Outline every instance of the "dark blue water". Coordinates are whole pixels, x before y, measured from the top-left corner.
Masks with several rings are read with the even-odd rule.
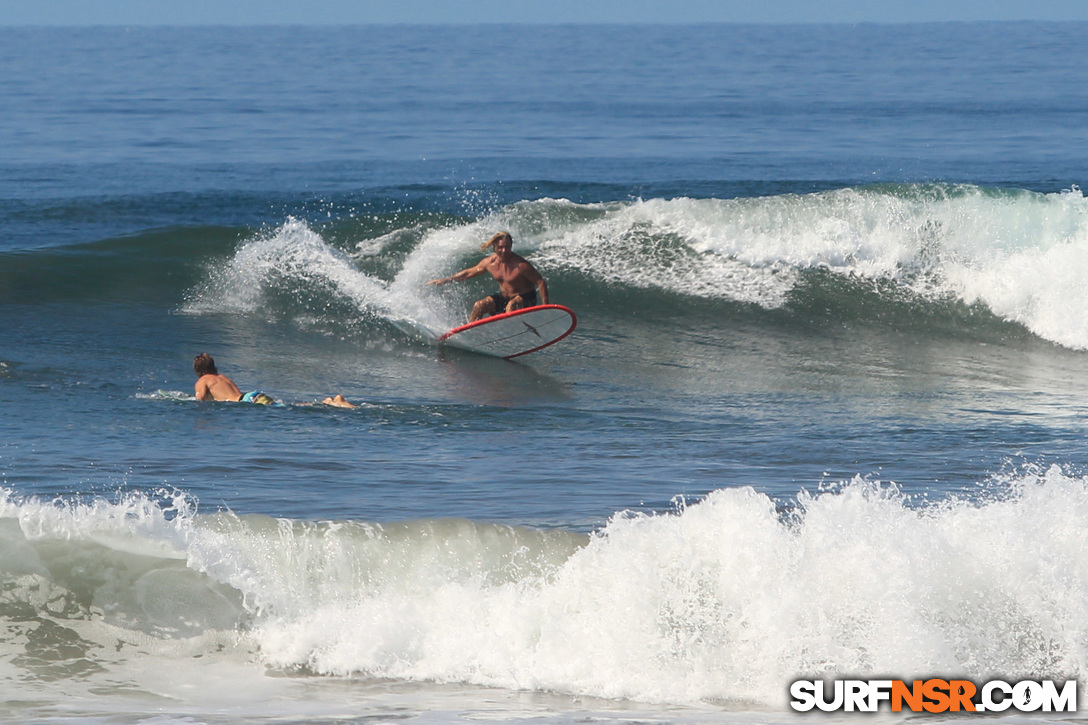
[[[780,696],[799,672],[1079,677],[1083,652],[1088,386],[1088,207],[1080,190],[1088,163],[1088,71],[1079,61],[1085,24],[998,23],[891,26],[674,26],[0,29],[0,538],[2,711],[13,718],[129,722],[155,712],[176,720],[402,717],[422,719],[640,717],[724,722],[756,708],[773,720],[789,719]],[[580,320],[572,337],[515,363],[435,347],[401,332],[404,317],[442,329],[462,323],[473,300],[493,291],[482,279],[434,289],[424,283],[478,262],[478,244],[503,228]],[[288,405],[275,408],[193,402],[192,356],[206,350],[243,389],[261,389]],[[360,405],[348,411],[310,404],[336,391]],[[914,587],[895,585],[900,558],[918,571]]]

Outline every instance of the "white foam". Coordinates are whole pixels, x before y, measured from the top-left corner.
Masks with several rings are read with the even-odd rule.
[[[805,269],[824,269],[843,276],[892,281],[928,298],[956,298],[969,305],[980,301],[1004,319],[1020,323],[1041,337],[1074,348],[1088,348],[1088,295],[1082,282],[1088,272],[1088,204],[1077,188],[1060,194],[989,191],[975,187],[905,187],[895,190],[844,189],[813,194],[739,199],[655,199],[601,207],[604,214],[573,228],[555,229],[542,237],[536,259],[545,268],[571,268],[608,282],[749,303],[771,308],[783,305]]]
[[[94,603],[81,616],[65,615],[74,630],[93,647],[128,641],[107,669],[148,685],[141,662],[191,658],[194,646],[221,648],[225,638],[235,638],[223,667],[249,667],[247,651],[275,669],[488,686],[664,703],[741,702],[782,709],[788,682],[803,675],[964,676],[972,679],[1083,678],[1088,664],[1088,480],[1053,468],[997,480],[979,501],[911,502],[893,485],[858,479],[814,494],[800,494],[794,513],[784,513],[771,499],[748,488],[716,490],[703,501],[664,515],[620,515],[591,537],[458,521],[411,522],[385,526],[348,522],[297,522],[223,514],[196,517],[184,501],[162,505],[137,496],[112,504],[61,505],[0,495],[0,529],[6,606],[19,597],[49,618],[78,599]],[[4,647],[19,650],[20,635]]]
[[[953,674],[974,677],[1083,677],[1088,649],[1088,482],[1053,469],[1012,480],[1007,496],[978,504],[955,501],[915,508],[894,487],[856,479],[835,492],[801,496],[799,514],[785,520],[770,499],[749,489],[726,489],[671,516],[618,516],[583,548],[570,549],[571,542],[527,559],[535,564],[520,571],[499,565],[490,544],[479,546],[476,527],[421,531],[395,542],[375,529],[364,541],[332,528],[302,537],[281,526],[260,557],[232,574],[235,585],[261,594],[250,602],[264,613],[253,633],[267,662],[278,667],[303,667],[320,672],[475,684],[657,702],[752,701],[781,707],[787,683],[802,674]]]

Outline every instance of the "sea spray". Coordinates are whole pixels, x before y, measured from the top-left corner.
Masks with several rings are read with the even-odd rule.
[[[231,259],[209,265],[206,282],[189,293],[185,311],[193,313],[251,313],[278,299],[290,300],[295,308],[319,308],[330,304],[330,299],[348,298],[361,310],[373,309],[388,310],[390,302],[384,284],[358,271],[353,265],[349,256],[326,242],[302,220],[290,218],[281,226],[264,230],[240,245]]]

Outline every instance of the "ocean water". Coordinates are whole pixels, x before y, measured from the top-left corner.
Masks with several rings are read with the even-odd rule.
[[[0,720],[49,723],[616,722],[701,723],[794,722],[787,687],[798,677],[870,676],[1088,680],[1088,270],[1088,69],[1081,60],[1087,24],[983,23],[888,26],[478,26],[0,29]],[[397,319],[452,328],[493,285],[483,278],[437,288],[424,283],[476,263],[480,243],[501,229],[546,277],[553,300],[576,310],[580,326],[560,344],[513,363],[433,346],[400,332]],[[243,389],[261,389],[287,404],[277,408],[193,401],[192,356],[206,350]],[[336,391],[359,405],[351,410],[311,404]]]

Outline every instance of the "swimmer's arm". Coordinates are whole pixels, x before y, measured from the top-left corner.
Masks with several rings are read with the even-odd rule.
[[[204,401],[214,399],[207,383],[203,379],[199,379],[195,385],[195,396],[198,401]]]

